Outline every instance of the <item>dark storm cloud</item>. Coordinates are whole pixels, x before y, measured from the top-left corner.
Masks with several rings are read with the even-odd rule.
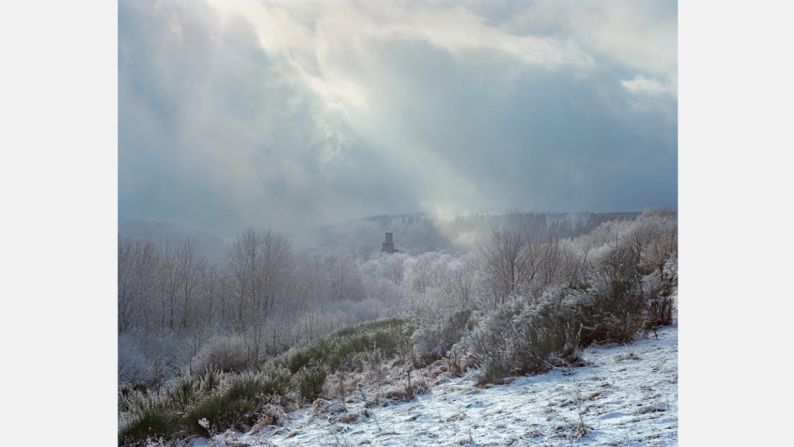
[[[120,214],[125,217],[173,221],[228,234],[250,225],[290,230],[372,214],[413,211],[445,213],[514,208],[529,210],[627,210],[659,205],[676,206],[676,152],[675,5],[659,2],[534,2],[519,8],[514,2],[460,5],[326,3],[182,2],[121,1],[119,9],[119,176]]]

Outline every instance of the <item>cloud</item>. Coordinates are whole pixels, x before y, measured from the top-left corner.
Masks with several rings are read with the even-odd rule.
[[[121,216],[178,222],[228,235],[248,225],[286,230],[325,224],[372,214],[415,211],[443,213],[514,208],[530,210],[617,210],[676,204],[675,4],[652,2],[639,6],[632,2],[501,2],[473,3],[373,2],[121,1],[119,7],[119,187]]]
[[[630,80],[622,80],[621,85],[633,95],[647,95],[652,96],[671,95],[675,96],[676,90],[674,86],[666,84],[658,80],[648,78],[639,75]]]

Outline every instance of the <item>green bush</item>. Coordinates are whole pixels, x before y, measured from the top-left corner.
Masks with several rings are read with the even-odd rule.
[[[256,419],[256,412],[260,407],[268,402],[267,396],[282,396],[288,394],[290,387],[290,372],[284,367],[272,364],[263,367],[258,371],[246,372],[229,378],[223,387],[217,388],[206,397],[188,408],[186,415],[188,429],[192,432],[203,435],[210,434],[206,428],[201,426],[198,422],[205,417],[212,427],[222,430],[232,427],[239,428],[253,423]]]
[[[313,342],[306,346],[289,351],[286,356],[286,365],[292,374],[294,374],[313,363],[325,363],[332,354],[333,347],[327,337]]]
[[[289,393],[290,388],[291,374],[288,369],[277,365],[271,364],[264,367],[261,372],[263,376],[262,381],[262,393],[266,395],[276,395],[283,396]]]
[[[210,367],[205,370],[203,375],[199,379],[200,384],[200,388],[203,393],[211,393],[220,386],[220,378],[221,372],[214,367]]]
[[[196,399],[197,394],[200,389],[200,381],[190,377],[184,377],[177,380],[174,386],[173,386],[167,390],[165,398],[168,402],[169,406],[173,408],[184,408],[190,406]]]
[[[298,387],[301,398],[304,402],[312,402],[321,394],[328,372],[324,366],[320,365],[318,366],[312,366],[304,368],[298,373]]]
[[[206,399],[194,407],[187,413],[188,427],[193,433],[206,436],[211,434],[207,429],[199,424],[200,419],[205,419],[216,429],[222,430],[228,428],[240,428],[245,424],[249,424],[253,423],[255,418],[253,414],[257,407],[257,401],[252,397],[244,397],[232,398],[229,394],[213,395]]]
[[[151,396],[145,393],[135,391],[124,397],[124,406],[128,411],[127,420],[121,423],[118,436],[119,444],[130,443],[140,443],[149,438],[169,437],[179,431],[180,425],[179,419],[171,410],[166,399],[156,395]]]
[[[240,377],[232,379],[224,389],[209,396],[190,408],[186,415],[188,428],[195,433],[203,435],[209,435],[209,431],[198,423],[202,419],[207,419],[212,427],[221,429],[230,428],[240,428],[245,425],[253,423],[255,419],[254,413],[261,401],[261,397],[270,390],[268,384],[259,377],[252,374],[245,374]]]
[[[325,365],[332,371],[342,368],[350,368],[354,355],[374,349],[379,349],[384,355],[389,356],[398,353],[405,338],[404,331],[412,332],[412,326],[404,320],[393,319],[358,325],[342,329],[327,337],[315,341],[303,347],[290,350],[280,358],[279,362],[285,366],[294,374],[302,369],[321,364]]]

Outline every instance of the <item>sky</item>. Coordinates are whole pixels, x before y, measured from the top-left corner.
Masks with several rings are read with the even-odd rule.
[[[118,33],[119,217],[172,222],[225,235],[250,227],[283,231],[320,226],[376,214],[423,212],[443,217],[466,212],[513,210],[541,212],[590,211],[634,211],[656,206],[677,207],[677,6],[675,1],[629,0],[557,0],[465,2],[437,1],[349,1],[120,0]]]

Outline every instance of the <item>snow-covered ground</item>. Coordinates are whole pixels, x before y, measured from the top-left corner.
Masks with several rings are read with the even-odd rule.
[[[582,352],[588,366],[566,370],[555,370],[547,374],[517,378],[508,384],[476,389],[472,375],[456,378],[443,378],[424,394],[409,402],[391,402],[385,406],[368,406],[360,399],[347,404],[344,410],[318,412],[309,407],[291,413],[287,425],[244,434],[228,432],[193,444],[218,445],[306,446],[325,445],[376,445],[380,446],[415,445],[531,445],[566,446],[572,445],[663,446],[677,445],[677,328],[669,327],[658,330],[658,339],[653,334],[627,345],[615,345],[590,348]]]

